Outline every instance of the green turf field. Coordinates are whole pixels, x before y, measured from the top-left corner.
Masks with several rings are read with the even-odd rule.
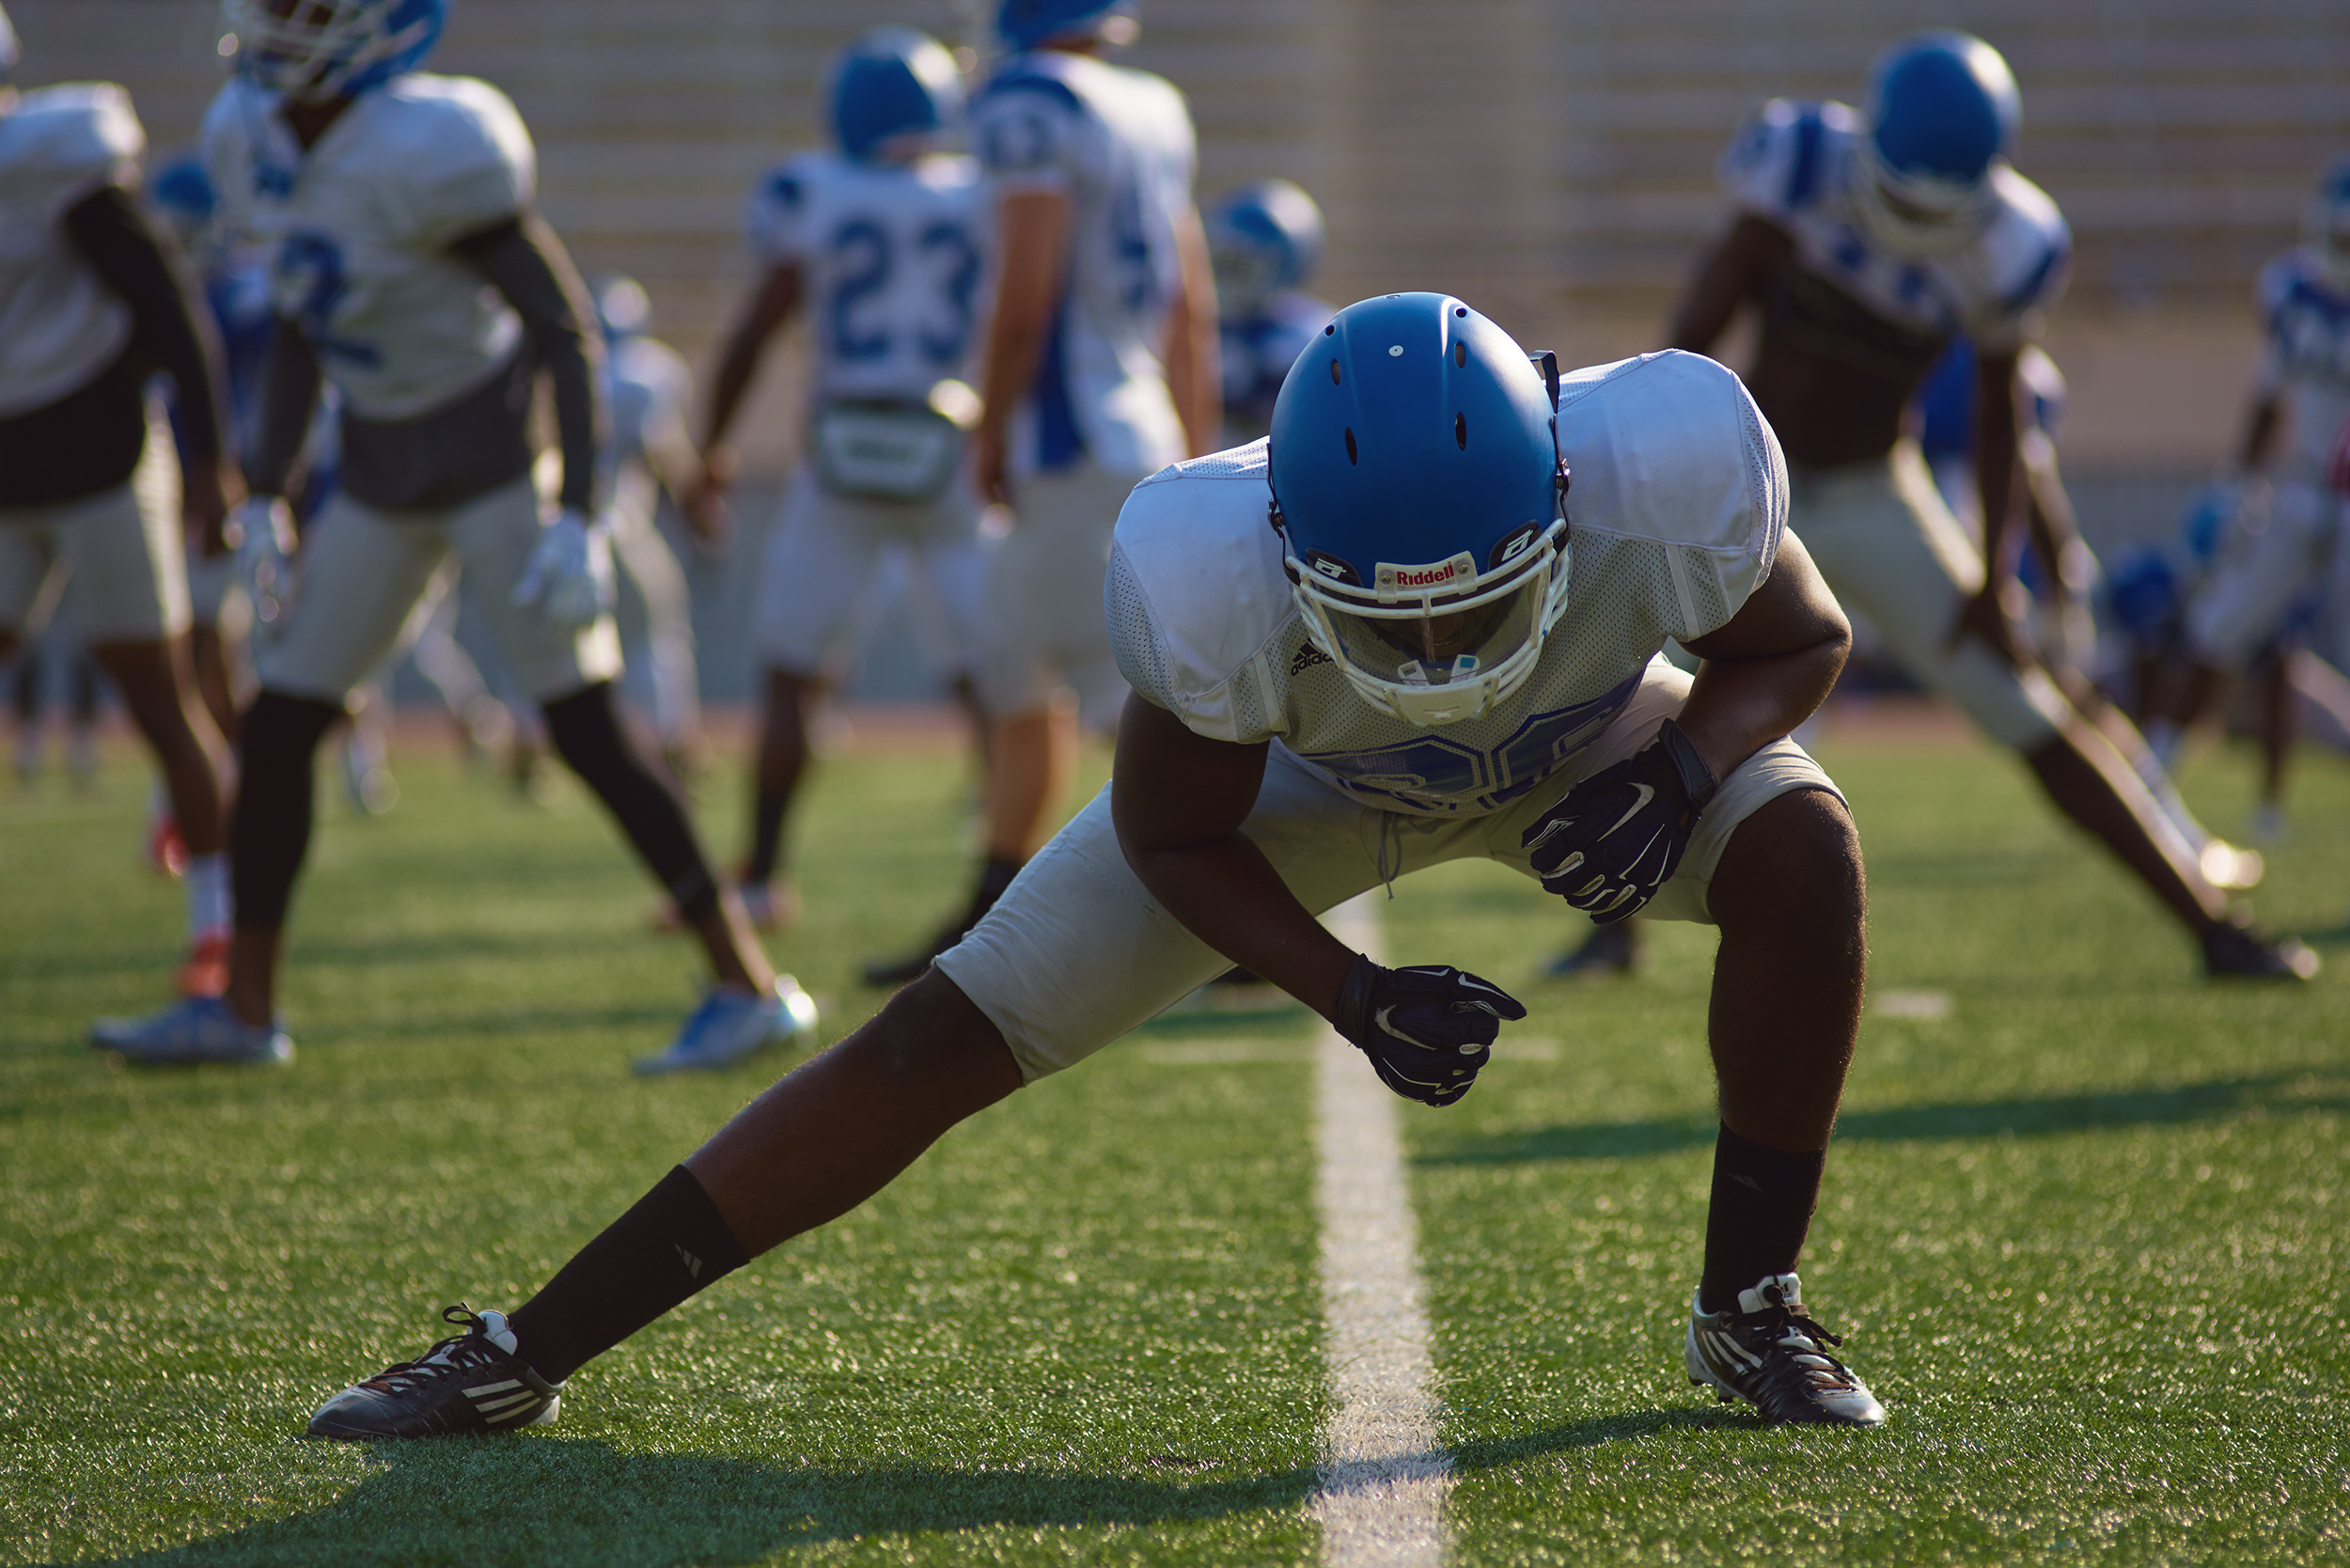
[[[298,908],[286,1011],[302,1055],[290,1072],[127,1073],[79,1043],[88,1017],[158,1002],[179,933],[178,899],[134,861],[142,782],[126,760],[91,805],[49,793],[0,801],[0,1560],[225,1562],[1306,1562],[1319,1548],[1307,1509],[1328,1398],[1321,1360],[1308,1020],[1298,1013],[1176,1017],[964,1127],[865,1212],[765,1259],[581,1373],[545,1433],[369,1450],[302,1442],[302,1420],[334,1388],[426,1344],[443,1302],[510,1307],[767,1078],[636,1082],[628,1057],[658,1047],[694,999],[692,951],[646,931],[648,886],[583,799],[543,813],[416,750],[390,818],[323,821]],[[1957,744],[1853,739],[1822,747],[1852,796],[1872,860],[1876,991],[1805,1274],[1815,1308],[1894,1413],[1878,1434],[1770,1431],[1687,1388],[1677,1364],[1713,1136],[1701,1034],[1707,934],[1657,927],[1644,979],[1571,986],[1537,978],[1570,926],[1533,887],[1480,866],[1430,872],[1382,907],[1392,958],[1462,961],[1519,990],[1535,1014],[1462,1106],[1404,1116],[1456,1486],[1448,1520],[1458,1562],[2326,1562],[2350,1559],[2350,946],[2307,991],[2217,989],[2193,980],[2186,943],[2031,802],[2013,764]],[[822,776],[802,860],[811,925],[776,952],[826,1004],[828,1038],[871,1007],[853,965],[928,927],[961,883],[962,786],[949,758],[845,760]],[[2296,839],[2259,902],[2280,927],[2330,932],[2350,905],[2350,768],[2313,758],[2299,776]],[[2242,760],[2206,757],[2186,784],[2217,825],[2241,823],[2248,803]],[[729,853],[740,831],[730,779],[704,815]]]

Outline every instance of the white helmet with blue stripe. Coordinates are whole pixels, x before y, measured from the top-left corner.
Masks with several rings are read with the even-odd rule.
[[[417,67],[438,41],[446,23],[447,0],[222,0],[223,20],[235,38],[239,71],[264,89],[295,101],[318,102],[363,93]]]
[[[1856,144],[1851,187],[1856,214],[1873,239],[1896,254],[1912,257],[1948,253],[1980,234],[1991,210],[1990,176],[2012,150],[2020,122],[2020,101],[2013,76],[2000,54],[1980,39],[1955,30],[1936,29],[1916,33],[1884,52],[1872,68],[1866,110],[1867,129]]]

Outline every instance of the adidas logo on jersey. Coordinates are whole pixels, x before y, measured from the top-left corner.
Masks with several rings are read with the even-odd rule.
[[[1311,642],[1301,643],[1289,666],[1289,675],[1294,677],[1312,666],[1331,663],[1330,658]]]

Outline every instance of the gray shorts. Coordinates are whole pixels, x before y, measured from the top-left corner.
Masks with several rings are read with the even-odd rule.
[[[39,631],[33,623],[52,604],[69,578],[75,586],[77,626],[91,645],[166,640],[189,628],[190,611],[177,465],[167,433],[151,421],[146,450],[132,479],[122,486],[61,506],[0,510],[0,632]]]
[[[446,511],[392,514],[378,510],[339,493],[329,501],[303,544],[291,613],[283,631],[257,648],[255,662],[260,683],[269,690],[337,703],[374,673],[399,645],[413,612],[452,553],[462,562],[462,579],[520,689],[540,703],[617,677],[621,668],[619,636],[609,615],[574,633],[556,627],[535,607],[518,607],[510,602],[542,527],[539,496],[525,478]]]
[[[1107,787],[1023,870],[988,917],[937,964],[999,1028],[1029,1082],[1073,1065],[1185,996],[1230,964],[1153,900],[1128,866],[1115,834]],[[1388,880],[1443,862],[1480,855],[1534,876],[1519,839],[1571,786],[1645,747],[1686,698],[1690,678],[1658,660],[1618,718],[1541,786],[1498,811],[1477,816],[1429,818],[1386,811],[1365,803],[1277,745],[1271,749],[1262,788],[1244,828],[1306,908],[1319,914]],[[1793,740],[1765,747],[1732,773],[1700,817],[1679,870],[1642,912],[1652,917],[1711,923],[1707,892],[1734,828],[1781,794],[1813,789],[1842,797],[1822,768]],[[1404,962],[1443,962],[1462,955],[1402,954]]]
[[[802,677],[816,675],[873,590],[893,547],[910,551],[926,594],[920,604],[934,619],[937,651],[951,673],[967,672],[975,660],[986,559],[979,533],[979,504],[964,475],[932,501],[900,502],[838,495],[823,490],[805,464],[791,483],[779,516],[764,547],[754,608],[754,641],[762,665]]]
[[[978,683],[981,704],[992,716],[1012,716],[1044,708],[1058,687],[1074,690],[1084,722],[1099,730],[1114,727],[1128,691],[1108,639],[1103,590],[1113,531],[1122,506],[1140,476],[1123,477],[1086,464],[1066,471],[1030,476],[1016,486],[1015,524],[993,553],[988,567]]]

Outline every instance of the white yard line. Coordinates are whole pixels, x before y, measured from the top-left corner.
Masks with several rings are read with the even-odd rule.
[[[1320,1155],[1317,1185],[1326,1355],[1336,1403],[1312,1513],[1323,1528],[1323,1562],[1329,1568],[1436,1568],[1444,1560],[1443,1511],[1452,1482],[1449,1456],[1438,1446],[1430,1330],[1392,1095],[1358,1051],[1325,1027],[1316,1046]],[[1331,912],[1324,921],[1350,947],[1379,956],[1372,892]]]

